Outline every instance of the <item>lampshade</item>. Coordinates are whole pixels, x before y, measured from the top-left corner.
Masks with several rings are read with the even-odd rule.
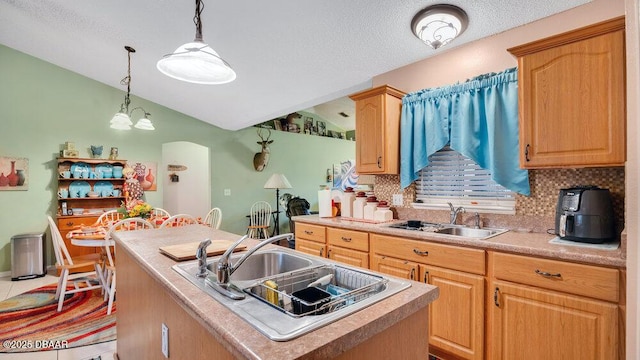
[[[275,173],[268,180],[265,184],[264,187],[266,189],[287,189],[292,188],[292,186],[284,175]]]
[[[468,24],[468,18],[465,12],[456,6],[444,4],[440,4],[427,7],[416,14],[412,21],[412,30],[414,34],[426,44],[435,49],[437,49],[447,44],[465,31]]]
[[[204,6],[201,0],[195,0],[195,10],[194,23],[196,27],[196,31],[195,40],[180,46],[171,54],[166,55],[157,62],[157,69],[164,74],[170,77],[183,81],[201,84],[223,84],[235,80],[236,74],[226,61],[221,58],[210,46],[203,42],[201,14],[203,10]]]
[[[145,130],[155,130],[154,126],[153,125],[150,120],[145,117],[138,120],[134,127],[138,129]]]
[[[187,82],[202,84],[223,84],[235,80],[236,74],[224,60],[208,45],[202,42],[189,42],[177,48],[174,53],[166,55],[157,62],[157,69],[164,74],[170,77]]]

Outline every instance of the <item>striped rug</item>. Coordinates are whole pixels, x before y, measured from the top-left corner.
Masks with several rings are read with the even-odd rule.
[[[58,350],[116,340],[116,304],[114,300],[112,315],[106,315],[107,304],[98,290],[83,292],[67,295],[61,312],[57,312],[57,303],[55,299],[56,283],[35,289],[0,302],[0,353],[41,351],[50,350]]]

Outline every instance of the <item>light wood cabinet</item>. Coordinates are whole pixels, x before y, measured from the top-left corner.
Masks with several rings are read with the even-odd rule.
[[[369,234],[365,232],[327,227],[326,230],[326,236],[328,247],[327,258],[348,264],[369,269]]]
[[[484,333],[485,313],[484,309],[485,287],[485,250],[480,250],[407,239],[377,234],[370,234],[371,253],[370,258],[373,270],[396,276],[422,281],[439,287],[440,296],[429,308],[430,315],[429,332],[429,345],[433,354],[448,358],[453,355],[462,359],[484,359]],[[415,278],[416,272],[420,278]]]
[[[429,344],[434,347],[445,351],[458,357],[466,359],[476,359],[480,360],[484,358],[484,337],[485,313],[484,308],[485,280],[484,276],[467,273],[425,265],[420,265],[420,279],[424,282],[436,286],[440,289],[440,298],[429,307],[430,322],[429,327]],[[447,354],[441,354],[445,359]],[[438,356],[438,350],[434,352]]]
[[[313,241],[306,240],[302,238],[296,238],[295,243],[295,249],[305,253],[322,257],[326,257],[326,244]]]
[[[492,281],[491,288],[495,300],[490,307],[491,319],[491,333],[490,340],[491,346],[488,350],[488,358],[498,360],[513,360],[528,359],[605,360],[618,359],[618,308],[616,304],[569,295],[501,281]]]
[[[509,49],[518,59],[519,97],[520,165],[524,168],[552,168],[614,166],[624,166],[626,145],[625,122],[625,36],[624,32],[625,20],[621,17]]]
[[[509,254],[490,252],[490,293],[487,298],[489,307],[491,332],[488,359],[539,359],[543,358],[580,359],[619,359],[620,345],[618,304],[620,295],[619,270]]]
[[[324,226],[321,226],[303,223],[296,223],[295,230],[295,249],[302,252],[322,257],[326,257],[326,231]]]
[[[402,104],[401,100],[405,93],[392,87],[385,85],[349,96],[356,104],[356,171],[361,174],[399,174],[399,137],[401,108]]]

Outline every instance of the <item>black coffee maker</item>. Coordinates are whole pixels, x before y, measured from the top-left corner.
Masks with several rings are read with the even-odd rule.
[[[570,188],[560,190],[556,211],[555,224],[555,232],[561,239],[587,243],[602,243],[616,240],[615,221],[612,202],[610,193],[608,189],[602,189],[596,186],[577,186]]]

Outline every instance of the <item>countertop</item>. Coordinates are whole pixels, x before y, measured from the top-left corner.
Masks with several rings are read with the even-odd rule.
[[[171,268],[177,262],[159,253],[158,248],[164,246],[199,241],[209,237],[213,241],[220,239],[234,241],[239,239],[239,235],[217,230],[201,225],[192,225],[184,227],[113,233],[119,251],[126,251],[139,265],[145,271],[160,284],[175,301],[190,315],[195,319],[219,342],[236,357],[251,359],[321,359],[334,357],[359,344],[433,302],[438,296],[438,288],[418,282],[413,282],[411,287],[353,314],[298,338],[285,342],[271,341],[214,299],[205,294]],[[250,249],[258,241],[248,238],[246,243]]]
[[[348,229],[401,237],[407,239],[427,241],[490,250],[494,250],[518,254],[537,256],[553,259],[565,260],[589,264],[622,268],[626,267],[626,258],[623,245],[614,250],[604,250],[572,245],[556,245],[548,242],[556,236],[551,234],[510,231],[484,240],[478,240],[428,232],[389,228],[390,223],[375,224],[342,219],[338,217],[328,218],[321,218],[316,215],[293,216],[292,221]],[[407,220],[397,220],[392,223],[402,222]]]

